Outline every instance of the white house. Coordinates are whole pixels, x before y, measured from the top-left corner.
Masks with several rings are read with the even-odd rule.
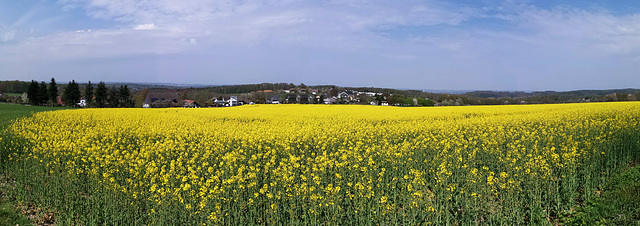
[[[346,99],[350,96],[349,95],[346,91],[344,91],[340,92],[337,96],[337,98],[342,98]]]
[[[348,100],[354,100],[356,97],[356,92],[350,90],[347,90],[340,92],[337,97],[338,98],[340,98]]]
[[[228,106],[238,106],[239,103],[238,98],[237,96],[231,96],[229,100],[228,101]]]
[[[380,95],[381,97],[382,93],[368,92],[357,92],[357,95],[365,95],[369,97],[373,97],[377,95]]]
[[[87,106],[86,101],[87,100],[83,97],[77,105],[81,107],[85,107]]]

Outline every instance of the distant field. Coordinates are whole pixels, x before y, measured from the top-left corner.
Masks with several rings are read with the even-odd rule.
[[[22,96],[23,93],[6,93],[6,95],[11,96]]]
[[[31,106],[7,103],[0,103],[0,130],[9,124],[15,119],[27,116],[30,116],[35,113],[45,111],[49,111],[67,109],[69,108],[55,107]]]
[[[15,196],[34,201],[36,206],[50,206],[57,210],[56,223],[62,225],[203,225],[299,225],[322,224],[363,225],[521,225],[555,225],[585,200],[599,195],[606,180],[640,156],[640,105],[636,102],[613,103],[416,108],[340,105],[257,105],[225,108],[175,109],[87,109],[38,113],[13,124],[0,144],[5,161],[2,166],[16,181]]]

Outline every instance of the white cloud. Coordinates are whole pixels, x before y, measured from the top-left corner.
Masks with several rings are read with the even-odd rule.
[[[82,30],[70,32],[62,32],[42,37],[28,39],[11,46],[6,46],[0,49],[0,55],[12,54],[14,59],[20,59],[28,61],[64,60],[69,59],[100,58],[107,58],[133,56],[140,55],[160,55],[189,52],[191,48],[182,44],[179,37],[174,34],[155,30],[147,32],[141,32],[131,29],[106,29],[102,30],[92,30],[89,32]],[[193,38],[186,41],[195,44],[197,40]]]
[[[152,30],[156,29],[156,28],[155,24],[152,23],[148,24],[140,24],[133,28],[136,30]]]
[[[185,38],[181,39],[181,41],[187,43],[192,44],[194,45],[198,43],[197,40],[198,39],[192,38]]]
[[[499,15],[504,19],[515,23],[519,29],[515,31],[499,31],[505,36],[510,36],[533,43],[557,47],[565,49],[578,51],[582,53],[594,52],[594,54],[640,54],[640,14],[624,15],[617,15],[609,11],[600,9],[585,9],[562,7],[547,9],[539,8],[532,5],[520,5],[515,8],[508,7],[508,12]]]
[[[12,30],[8,31],[7,31],[3,33],[1,37],[3,37],[0,39],[4,42],[12,41],[15,37],[16,35],[16,31]]]

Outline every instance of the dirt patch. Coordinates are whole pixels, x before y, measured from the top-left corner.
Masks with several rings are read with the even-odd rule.
[[[17,201],[15,198],[10,196],[12,190],[16,189],[15,188],[16,181],[9,178],[4,174],[0,173],[0,201],[4,202],[8,202],[12,203],[15,208],[21,213],[30,221],[36,225],[43,226],[50,226],[54,225],[55,221],[55,216],[54,212],[45,210],[34,205],[30,203],[25,203],[21,201]]]

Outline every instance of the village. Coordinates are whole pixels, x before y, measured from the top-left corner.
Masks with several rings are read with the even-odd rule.
[[[243,105],[264,104],[360,104],[389,106],[383,93],[369,92],[345,89],[336,92],[334,89],[324,90],[296,87],[296,88],[277,90],[264,90],[254,91],[237,95],[219,95],[211,98],[203,103],[190,99],[182,98],[178,92],[148,92],[144,100],[142,108],[156,108],[179,107],[187,108],[210,107],[230,107]]]

